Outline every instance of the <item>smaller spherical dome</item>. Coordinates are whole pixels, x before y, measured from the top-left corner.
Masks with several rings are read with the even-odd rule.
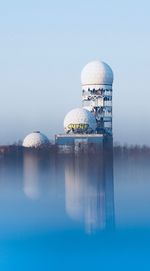
[[[43,134],[38,131],[35,131],[31,133],[32,134],[27,135],[23,141],[23,147],[32,148],[36,148],[44,146],[50,143],[49,142],[49,141],[47,137]]]
[[[91,112],[93,111],[93,106],[91,105],[87,106],[84,106],[83,108]]]
[[[91,85],[112,85],[113,81],[113,72],[109,65],[101,61],[91,61],[93,62],[89,62],[83,69],[81,73],[81,82],[82,86]]]
[[[64,128],[65,132],[70,133],[68,132],[77,133],[90,133],[95,132],[97,124],[96,125],[96,120],[94,115],[89,111],[83,108],[77,108],[72,110],[65,116],[64,123]]]

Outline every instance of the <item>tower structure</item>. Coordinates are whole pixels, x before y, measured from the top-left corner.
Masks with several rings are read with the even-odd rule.
[[[92,61],[87,64],[83,69],[81,73],[82,96],[82,107],[87,109],[92,112],[95,116],[97,122],[97,126],[96,131],[99,134],[105,134],[112,135],[112,94],[113,74],[112,70],[109,66],[109,65],[103,62],[97,61]]]

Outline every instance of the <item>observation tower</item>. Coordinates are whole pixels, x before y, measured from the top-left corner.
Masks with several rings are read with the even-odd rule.
[[[107,134],[112,135],[112,90],[113,78],[113,74],[112,70],[109,65],[101,61],[92,61],[87,64],[83,69],[81,73],[82,98],[82,106],[94,114],[95,117],[97,122],[97,126],[96,133],[101,134]]]
[[[85,66],[81,72],[82,103],[81,108],[76,108],[67,113],[64,120],[64,134],[57,134],[55,137],[55,143],[64,149],[69,145],[81,146],[80,142],[81,143],[86,143],[90,144],[97,143],[103,146],[106,141],[112,142],[113,137],[112,136],[112,94],[113,76],[113,72],[109,65],[104,62],[100,61],[92,61]]]

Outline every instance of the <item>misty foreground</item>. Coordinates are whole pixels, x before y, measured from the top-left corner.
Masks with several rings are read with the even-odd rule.
[[[95,148],[87,152],[61,153],[52,145],[49,149],[29,150],[16,146],[10,146],[0,151],[0,270],[101,270],[149,270],[150,266],[149,260],[150,248],[150,177],[150,148],[134,146],[132,147],[108,146],[102,150]]]

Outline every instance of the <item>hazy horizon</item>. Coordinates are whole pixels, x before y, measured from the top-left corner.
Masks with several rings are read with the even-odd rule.
[[[92,1],[82,1],[71,2],[66,0],[60,3],[56,2],[28,0],[25,2],[5,0],[0,5],[0,32],[1,38],[0,49],[0,70],[1,78],[0,82],[1,94],[0,119],[1,127],[0,144],[10,144],[22,139],[29,133],[35,130],[39,130],[44,133],[50,138],[54,138],[54,134],[63,132],[63,120],[66,113],[73,108],[81,106],[81,96],[80,73],[85,64],[92,60],[98,59],[104,61],[110,65],[114,73],[113,96],[113,130],[114,140],[121,143],[150,145],[150,129],[148,121],[150,114],[149,100],[150,96],[149,92],[150,78],[149,74],[150,66],[150,57],[149,53],[150,41],[149,29],[150,19],[149,15],[150,3],[145,0],[141,2],[129,1],[123,2],[117,1],[105,2],[96,0]]]

